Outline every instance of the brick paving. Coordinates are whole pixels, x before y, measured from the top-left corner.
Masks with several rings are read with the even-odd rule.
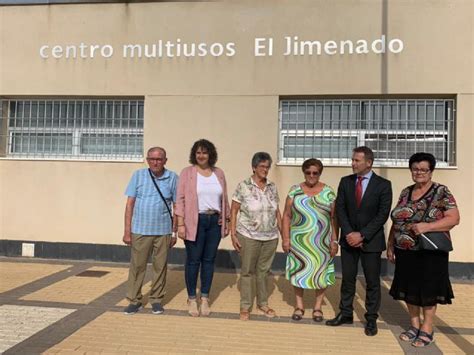
[[[270,305],[277,311],[278,317],[270,320],[254,312],[249,322],[238,321],[239,293],[238,274],[223,271],[216,273],[211,296],[213,313],[210,318],[190,318],[186,312],[186,295],[182,268],[171,266],[168,275],[167,294],[164,300],[165,315],[152,315],[149,305],[134,316],[123,315],[122,308],[128,304],[124,298],[128,268],[125,264],[81,262],[12,258],[0,258],[0,352],[7,354],[34,354],[38,353],[63,354],[107,353],[112,354],[139,353],[267,353],[374,353],[401,354],[406,353],[453,354],[474,353],[474,306],[471,301],[472,282],[453,282],[456,297],[452,306],[438,307],[435,332],[436,344],[426,349],[418,350],[398,340],[398,335],[408,320],[404,304],[392,300],[388,293],[390,280],[383,280],[383,296],[379,322],[379,334],[375,337],[367,337],[363,334],[364,294],[363,280],[358,281],[355,305],[354,324],[334,328],[312,322],[311,313],[313,298],[312,292],[305,292],[306,315],[303,321],[295,322],[290,319],[294,301],[291,287],[281,274],[270,276]],[[323,308],[325,318],[332,318],[338,309],[340,279],[337,284],[328,290]],[[100,277],[82,277],[77,275],[86,270],[108,272]],[[146,300],[149,287],[149,281],[143,289]]]
[[[47,352],[53,353],[67,351],[85,352],[91,351],[123,353],[132,352],[227,352],[253,353],[258,352],[316,352],[320,349],[333,349],[342,344],[339,338],[350,338],[352,342],[347,344],[347,350],[358,349],[365,352],[378,353],[383,346],[385,353],[403,353],[400,347],[389,330],[381,330],[378,336],[372,339],[361,335],[361,329],[347,327],[338,329],[323,326],[295,325],[288,322],[242,322],[237,320],[206,318],[185,318],[173,315],[161,316],[151,316],[145,313],[129,316],[114,312],[107,312]],[[102,339],[103,334],[107,334],[107,342]],[[110,324],[115,324],[114,329],[110,332]]]
[[[123,283],[129,273],[126,269],[120,268],[96,267],[92,267],[87,270],[100,270],[108,273],[101,277],[83,277],[75,275],[20,298],[24,300],[45,300],[53,302],[86,304],[89,303],[103,294]]]
[[[70,265],[51,265],[43,263],[38,263],[34,268],[29,264],[3,262],[0,266],[0,293],[13,289],[42,278],[48,275],[67,269]]]
[[[2,305],[0,308],[0,352],[3,352],[9,348],[19,343],[71,313],[75,310],[68,309],[49,307],[21,306],[9,305]]]

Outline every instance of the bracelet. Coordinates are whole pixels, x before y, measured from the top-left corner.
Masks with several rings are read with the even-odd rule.
[[[186,225],[182,224],[181,225],[177,225],[177,227],[182,227]]]
[[[337,240],[331,240],[331,243],[335,243],[337,246],[339,244]]]

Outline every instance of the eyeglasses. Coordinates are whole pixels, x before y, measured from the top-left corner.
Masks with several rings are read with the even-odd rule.
[[[268,170],[272,167],[269,165],[257,165],[256,168],[260,168],[263,169]]]
[[[432,170],[428,169],[411,169],[411,171],[413,174],[417,174],[424,175],[430,172]]]
[[[319,176],[322,174],[319,172],[305,171],[304,174],[308,176]]]
[[[147,158],[146,157],[147,161],[152,162],[161,162],[165,160],[162,158]]]

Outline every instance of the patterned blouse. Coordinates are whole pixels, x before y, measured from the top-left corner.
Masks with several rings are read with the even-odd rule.
[[[250,176],[249,178],[239,183],[233,196],[232,199],[240,204],[240,212],[238,217],[237,232],[248,238],[258,240],[270,240],[278,238],[278,226],[276,218],[276,213],[279,202],[279,198],[276,186],[273,182],[268,181],[264,189],[260,189]]]
[[[443,185],[434,182],[429,190],[421,197],[417,200],[412,200],[411,196],[414,188],[414,184],[402,190],[397,204],[391,213],[395,234],[395,246],[402,249],[411,250],[419,250],[418,241],[418,237],[411,232],[411,228],[412,224],[423,222],[432,222],[444,218],[444,212],[457,207],[455,199],[447,187]],[[425,211],[429,205],[429,211],[424,219]]]

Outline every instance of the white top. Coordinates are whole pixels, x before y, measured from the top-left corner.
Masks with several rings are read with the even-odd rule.
[[[221,200],[223,191],[221,186],[215,174],[213,173],[208,177],[203,176],[198,173],[197,176],[197,189],[198,203],[199,213],[203,213],[209,210],[221,211]]]

